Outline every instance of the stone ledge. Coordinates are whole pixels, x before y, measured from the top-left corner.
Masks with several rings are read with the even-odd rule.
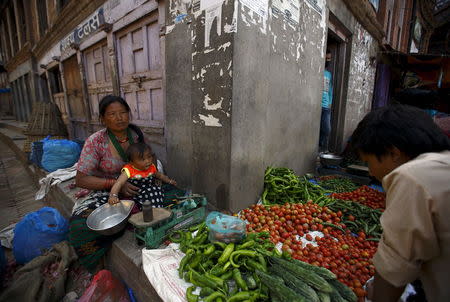
[[[152,286],[143,270],[142,261],[142,247],[137,245],[133,231],[126,230],[124,235],[114,241],[110,250],[106,256],[106,267],[127,284],[132,289],[138,301],[143,301],[158,302],[162,301]],[[70,217],[73,206],[76,201],[75,194],[80,188],[69,189],[69,185],[75,182],[74,178],[60,183],[52,187],[45,198],[46,203],[57,209],[66,217]],[[40,169],[41,173],[44,171]]]
[[[21,125],[14,125],[13,123],[1,122],[0,123],[0,128],[4,128],[12,130],[18,132],[23,135],[23,133],[26,129],[26,127],[24,127]]]
[[[133,232],[126,230],[124,235],[113,242],[112,247],[106,256],[106,267],[109,269],[132,289],[138,301],[145,301],[158,302],[162,301],[152,286],[143,270],[142,263],[142,255],[141,251],[143,247],[137,245]],[[76,201],[75,194],[80,188],[69,189],[69,185],[75,182],[73,178],[51,187],[44,200],[48,205],[57,209],[64,217],[69,218],[73,207]],[[47,175],[47,172],[33,164],[29,165],[25,154],[10,137],[0,132],[0,139],[3,141],[13,150],[17,157],[23,164],[27,172],[39,188],[39,180]]]

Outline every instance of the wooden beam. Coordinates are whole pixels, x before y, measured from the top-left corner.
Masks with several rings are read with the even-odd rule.
[[[86,76],[85,67],[84,57],[82,53],[79,49],[79,46],[76,50],[77,60],[80,74],[82,87],[83,103],[84,111],[86,116],[87,122],[86,126],[89,132],[92,133],[93,128],[91,122],[92,118],[91,117],[90,105],[89,100],[89,94],[87,80]]]
[[[349,0],[343,0],[343,1],[358,21],[373,37],[381,43],[385,33],[382,25],[378,22],[376,13],[374,9],[368,0],[359,1]]]
[[[17,50],[14,47],[14,40],[13,42],[14,36],[12,32],[12,21],[13,23],[12,17],[10,14],[9,6],[8,8],[7,6],[6,13],[8,27],[7,30],[9,33],[10,46],[11,50],[11,54],[10,59],[14,57]],[[14,21],[15,23],[15,20]]]
[[[112,26],[106,26],[104,30],[107,34],[107,49],[108,59],[110,67],[110,75],[112,84],[113,94],[117,96],[120,96],[120,81],[118,72],[118,68],[116,44],[116,38],[113,32],[112,31]]]
[[[67,126],[68,126],[69,137],[74,138],[73,134],[74,132],[72,128],[74,126],[70,120],[71,116],[72,118],[71,110],[69,104],[67,90],[66,82],[64,72],[64,68],[63,64],[59,59],[58,61],[59,65],[59,69],[61,77],[61,81],[64,95],[64,103],[66,111],[65,113],[66,115],[66,120],[68,124]]]
[[[18,39],[18,51],[22,48],[24,43],[21,42],[24,42],[22,36],[26,33],[22,33],[20,19],[26,16],[21,16],[19,12],[18,5],[17,1],[13,1],[13,3],[15,18],[16,27]],[[18,0],[20,1],[22,0]]]

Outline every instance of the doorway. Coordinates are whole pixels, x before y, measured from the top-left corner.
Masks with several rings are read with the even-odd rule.
[[[346,144],[343,139],[346,111],[348,81],[349,75],[349,70],[351,51],[351,33],[330,11],[329,18],[329,22],[327,38],[327,50],[331,52],[332,59],[328,68],[332,75],[333,91],[333,99],[331,107],[331,130],[329,138],[328,147],[329,151],[333,153],[340,154],[343,150]]]
[[[83,140],[89,135],[88,128],[89,121],[87,117],[87,111],[83,102],[83,98],[81,76],[79,69],[76,55],[74,55],[67,59],[68,60],[63,61],[64,75],[66,87],[68,103],[69,107],[68,110],[71,114],[70,118],[72,130],[71,132],[75,138]]]

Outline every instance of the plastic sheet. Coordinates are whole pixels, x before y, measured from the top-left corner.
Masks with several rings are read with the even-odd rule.
[[[210,231],[209,234],[209,239],[211,242],[215,241],[219,241],[227,243],[234,242],[239,242],[245,237],[246,233],[246,223],[242,220],[236,217],[228,215],[223,214],[219,212],[214,211],[209,214],[206,219],[206,223]]]
[[[82,296],[77,302],[128,302],[130,301],[127,289],[121,281],[114,277],[110,271],[106,270],[100,270],[94,277],[91,283]]]

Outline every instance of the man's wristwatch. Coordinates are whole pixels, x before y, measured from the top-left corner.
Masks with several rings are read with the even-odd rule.
[[[111,194],[112,197],[117,197],[118,199],[118,194],[112,193]]]

